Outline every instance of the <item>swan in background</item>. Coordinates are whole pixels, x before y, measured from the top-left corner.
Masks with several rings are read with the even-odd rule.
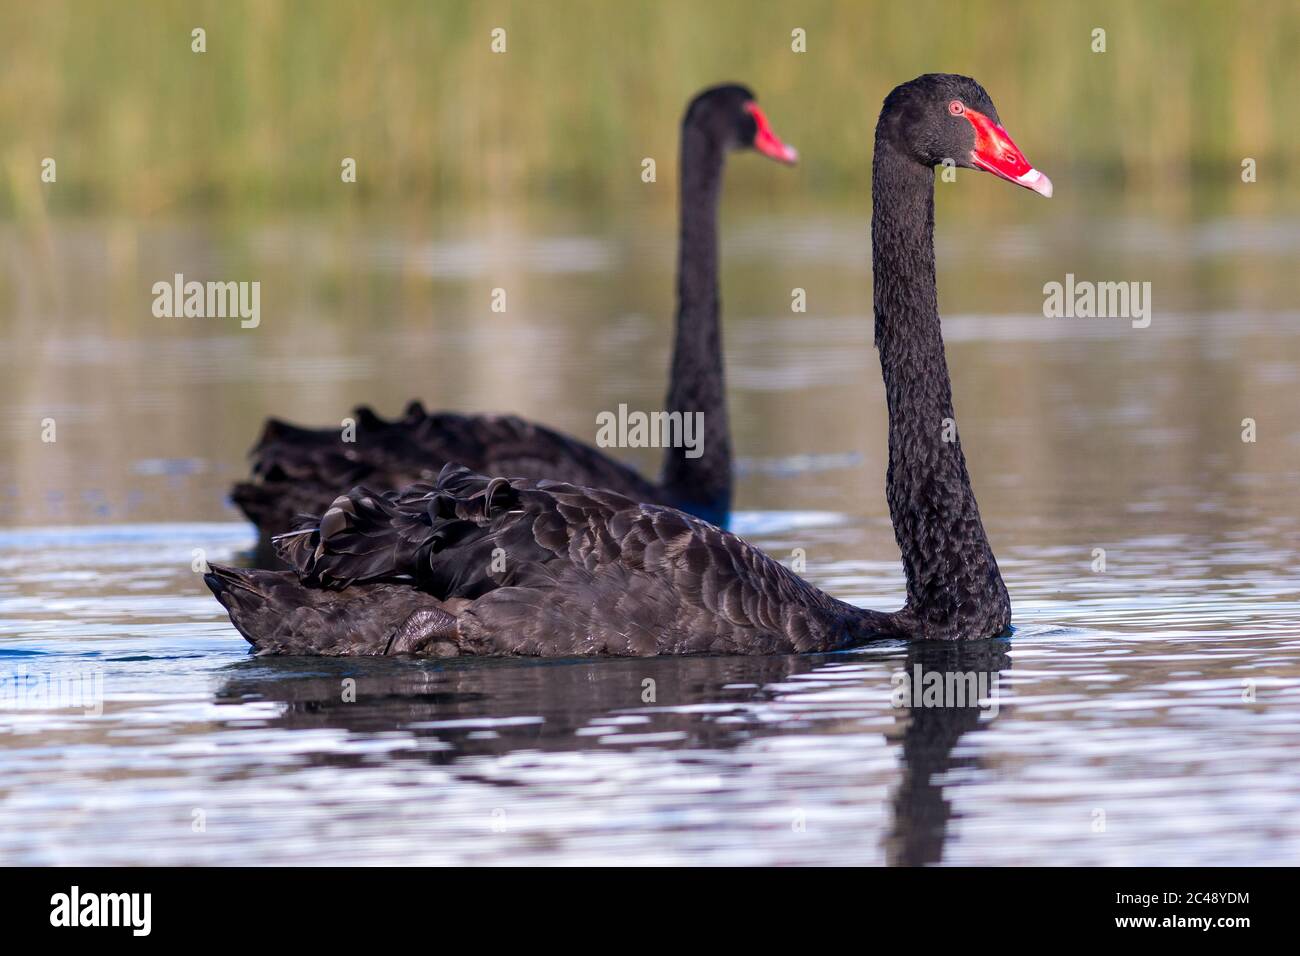
[[[698,457],[688,457],[683,447],[665,448],[661,481],[654,483],[595,447],[541,425],[514,416],[429,413],[417,402],[409,405],[403,417],[388,422],[363,405],[354,411],[355,441],[344,442],[339,428],[308,429],[270,418],[252,452],[252,478],[233,487],[232,499],[265,535],[289,531],[296,514],[322,514],[340,492],[361,483],[381,492],[435,477],[445,463],[456,462],[487,474],[550,479],[612,490],[633,500],[671,505],[721,524],[727,521],[732,499],[732,461],[726,401],[719,311],[717,217],[727,153],[749,148],[785,164],[795,163],[798,153],[776,136],[749,88],[732,84],[705,89],[690,102],[681,124],[680,189],[680,230],[677,272],[677,308],[672,363],[665,411],[699,415],[704,433],[693,436]]]

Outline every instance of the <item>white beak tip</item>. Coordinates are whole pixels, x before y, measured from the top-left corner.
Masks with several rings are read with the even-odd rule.
[[[1049,177],[1037,170],[1031,168],[1028,172],[1019,178],[1018,182],[1022,185],[1033,190],[1046,198],[1051,198],[1054,190],[1052,182]]]

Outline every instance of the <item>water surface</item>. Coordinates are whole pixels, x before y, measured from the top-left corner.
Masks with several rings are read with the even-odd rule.
[[[10,692],[0,712],[0,861],[8,863],[726,863],[1247,864],[1300,862],[1300,564],[1299,219],[1259,208],[1221,212],[1012,204],[997,223],[941,195],[938,278],[960,427],[985,521],[1014,602],[1014,636],[956,648],[883,643],[835,655],[611,661],[341,661],[253,658],[193,569],[196,560],[243,561],[255,536],[224,499],[266,412],[328,424],[364,398],[388,414],[417,394],[432,406],[518,410],[590,439],[602,409],[658,407],[663,392],[671,301],[672,222],[651,210],[525,209],[430,222],[49,223],[41,236],[1,227],[0,401],[0,671]],[[774,206],[726,209],[723,288],[735,448],[741,456],[736,528],[842,599],[895,608],[904,589],[883,495],[885,410],[870,325],[869,223],[857,212]],[[260,278],[263,324],[247,331],[228,321],[153,319],[148,288],[178,271],[192,278]],[[1153,324],[1042,317],[1042,285],[1072,272],[1082,278],[1153,282]],[[899,702],[900,674],[972,674],[982,695],[962,706]],[[74,677],[96,690],[90,712],[32,694]],[[487,308],[496,287],[510,294],[504,316]],[[808,312],[791,313],[791,289],[807,290]],[[653,470],[655,453],[630,450],[627,459]],[[40,440],[50,417],[58,440]]]

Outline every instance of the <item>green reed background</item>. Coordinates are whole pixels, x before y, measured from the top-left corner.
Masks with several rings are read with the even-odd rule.
[[[433,204],[453,193],[459,199],[600,195],[635,186],[644,155],[673,163],[677,123],[686,97],[703,84],[734,78],[754,86],[777,128],[806,155],[806,178],[764,177],[751,187],[772,190],[820,189],[830,196],[863,189],[875,112],[890,86],[925,70],[967,71],[986,84],[1012,133],[1036,165],[1148,187],[1237,178],[1242,157],[1258,159],[1263,180],[1280,181],[1300,145],[1300,3],[1127,0],[1116,2],[854,2],[498,0],[415,0],[374,4],[265,0],[2,2],[0,15],[0,213],[112,210],[125,215],[236,208],[250,211],[347,203]],[[38,164],[45,155],[58,160],[58,189],[42,188]],[[341,190],[338,165],[344,156],[357,158],[360,182]],[[491,53],[490,31],[508,30],[508,53]],[[207,53],[190,52],[190,30],[207,30]],[[791,52],[791,29],[807,30],[807,53]],[[1108,52],[1092,53],[1090,32],[1106,28]]]

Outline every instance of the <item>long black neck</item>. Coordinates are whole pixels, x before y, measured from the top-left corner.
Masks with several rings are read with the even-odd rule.
[[[873,215],[872,226],[875,332],[886,392],[889,421],[888,503],[907,578],[908,604],[898,618],[915,637],[944,639],[992,637],[1003,632],[1010,622],[1010,602],[981,521],[956,427],[949,376],[938,315],[933,237],[934,223],[934,170],[901,153],[887,138],[878,135],[873,162]]]
[[[666,448],[662,476],[663,487],[677,506],[722,524],[726,519],[732,496],[732,468],[719,315],[717,217],[725,155],[724,148],[688,122],[682,130],[680,174],[680,224],[675,337],[666,410],[687,416],[702,413],[703,435],[696,435],[696,449],[677,447]]]

